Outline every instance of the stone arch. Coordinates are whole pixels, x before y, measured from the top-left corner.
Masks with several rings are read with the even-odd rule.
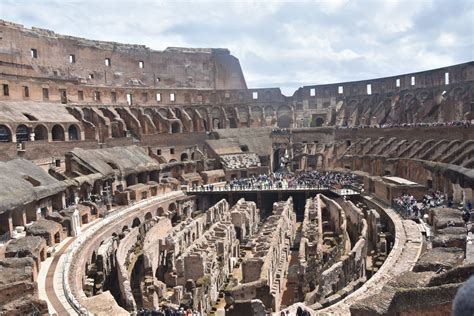
[[[157,216],[163,216],[165,211],[164,211],[163,207],[159,206],[161,207],[158,207],[157,212],[156,211]]]
[[[316,128],[317,127],[319,127],[323,125],[324,123],[324,119],[320,117],[317,117],[315,121]]]
[[[219,119],[220,118],[213,118],[212,122],[213,124],[213,129],[218,129],[222,128],[222,125]]]
[[[140,226],[141,222],[139,218],[137,217],[136,216],[133,220],[132,224],[132,228]]]
[[[455,88],[449,93],[453,96],[454,100],[459,100],[464,92],[465,92],[462,87],[457,87]]]
[[[151,212],[147,212],[145,215],[145,220],[147,221],[152,219],[152,217],[153,217]]]
[[[18,143],[25,142],[29,140],[29,131],[27,126],[23,124],[19,125],[18,125],[16,129],[16,140]]]
[[[11,142],[12,140],[12,133],[10,128],[6,125],[2,125],[4,124],[0,125],[0,142]]]
[[[70,141],[80,140],[80,130],[78,126],[74,124],[73,124],[69,126],[68,131],[68,137]]]
[[[210,113],[211,114],[212,126],[213,129],[218,129],[225,128],[224,124],[224,120],[223,109],[218,107],[213,107]]]
[[[171,125],[171,133],[180,133],[181,131],[180,124],[177,122],[173,122]]]
[[[272,117],[274,114],[275,109],[272,106],[268,105],[264,107],[264,113],[265,117]]]
[[[64,129],[61,125],[57,124],[53,126],[52,131],[52,140],[55,141],[65,141],[65,134]]]
[[[249,127],[250,123],[250,117],[249,108],[245,106],[239,106],[238,109],[238,113],[241,126]]]
[[[177,210],[177,208],[176,203],[170,203],[168,207],[168,211],[173,212]]]
[[[278,108],[277,113],[277,123],[278,127],[283,128],[290,128],[292,124],[292,117],[291,108],[286,105],[282,105]]]
[[[34,139],[35,141],[44,140],[48,140],[48,131],[45,125],[39,124],[34,129],[34,135],[35,133]]]
[[[279,115],[277,119],[277,126],[281,128],[290,128],[291,126],[292,120],[290,116],[285,114],[283,115]]]
[[[189,157],[187,153],[182,153],[180,157],[180,160],[183,161],[188,161]]]
[[[252,117],[253,122],[257,124],[257,125],[261,125],[263,120],[263,110],[261,107],[257,106],[253,106],[251,109]]]

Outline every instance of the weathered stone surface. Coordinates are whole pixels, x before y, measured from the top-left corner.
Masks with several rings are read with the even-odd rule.
[[[26,257],[24,258],[7,258],[0,260],[0,314],[10,315],[11,314],[30,314],[36,309],[42,314],[47,312],[47,307],[46,302],[39,300],[35,281],[36,277],[35,264],[32,258]]]
[[[448,270],[456,266],[461,265],[464,259],[464,250],[457,248],[443,248],[434,248],[429,250],[422,255],[416,264],[413,270],[415,272],[431,271],[435,272],[443,269]]]
[[[81,302],[87,310],[95,315],[109,316],[111,315],[126,316],[131,314],[119,306],[116,302],[114,298],[108,290],[102,293],[92,297],[86,298]]]
[[[457,235],[445,234],[443,235],[437,235],[434,237],[432,242],[433,248],[440,247],[445,247],[449,248],[451,247],[456,248],[465,249],[466,239],[467,241],[467,235]]]
[[[39,255],[39,251],[47,245],[44,239],[38,236],[25,236],[27,237],[17,239],[10,242],[8,244],[5,251],[5,255],[8,257],[13,257],[15,256],[22,257],[30,256],[36,259]]]

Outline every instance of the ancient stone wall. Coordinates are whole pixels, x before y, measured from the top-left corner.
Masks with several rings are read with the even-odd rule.
[[[231,221],[236,231],[236,238],[242,241],[254,235],[257,231],[258,227],[260,223],[260,213],[256,206],[255,202],[249,202],[242,198],[237,201],[237,203],[230,209],[231,217]]]
[[[238,60],[225,49],[210,49],[168,48],[163,51],[155,51],[143,46],[89,40],[56,34],[52,31],[38,28],[27,29],[17,24],[1,21],[0,26],[2,33],[2,43],[15,43],[15,45],[2,47],[2,72],[22,76],[52,78],[77,81],[92,84],[102,84],[114,86],[122,86],[129,85],[155,87],[172,87],[176,88],[191,87],[206,89],[214,89],[245,88],[246,86]]]
[[[242,283],[236,286],[230,290],[230,294],[234,300],[243,301],[248,301],[254,299],[258,299],[262,301],[266,308],[275,311],[279,310],[280,306],[284,280],[288,267],[288,259],[290,248],[295,236],[295,230],[296,218],[293,208],[292,197],[285,202],[278,202],[274,203],[273,215],[269,216],[258,233],[252,240],[252,256],[244,259],[242,263]]]
[[[309,220],[311,213],[316,219],[320,213],[322,223],[318,226],[322,229],[312,239],[319,238],[318,248],[320,253],[314,255],[314,251],[303,257],[300,250],[300,261],[303,273],[308,274],[301,279],[305,282],[304,288],[309,289],[305,299],[306,303],[316,309],[336,302],[353,291],[365,281],[365,273],[367,250],[367,241],[368,227],[363,212],[350,202],[340,201],[341,204],[319,194],[313,201],[308,201],[305,219]],[[328,243],[329,238],[334,239],[333,244],[335,251],[329,252],[325,249],[332,243]],[[335,221],[334,225],[339,226],[340,230],[333,230],[334,226],[325,221]],[[331,230],[337,234],[333,237],[327,233]],[[322,208],[330,209],[322,212]],[[328,215],[321,214],[329,211]],[[306,225],[303,221],[303,230]],[[320,240],[324,235],[324,241]]]

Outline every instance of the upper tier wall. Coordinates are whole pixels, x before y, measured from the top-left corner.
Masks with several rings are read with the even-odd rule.
[[[52,31],[38,28],[27,29],[20,25],[0,20],[0,72],[7,75],[51,78],[73,80],[86,84],[114,86],[135,86],[165,88],[231,89],[246,89],[246,83],[238,59],[231,55],[227,49],[212,49],[168,48],[163,51],[156,51],[142,45],[123,44],[112,42],[96,41],[56,34]]]
[[[465,82],[474,80],[474,62],[470,62],[424,71],[387,77],[370,79],[366,80],[307,86],[300,88],[294,93],[293,98],[297,101],[308,100],[311,104],[311,100],[325,98],[340,98],[351,96],[360,96],[377,94],[396,93],[405,90],[413,90],[421,88],[425,88],[442,87],[447,85]]]

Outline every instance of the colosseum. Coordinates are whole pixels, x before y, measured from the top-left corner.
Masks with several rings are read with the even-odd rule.
[[[169,48],[159,51],[142,46],[72,37],[0,20],[0,311],[0,315],[264,315],[450,315],[457,291],[474,272],[473,211],[474,165],[474,61],[426,71],[360,81],[304,86],[287,97],[277,88],[249,89],[239,61],[225,48]]]

